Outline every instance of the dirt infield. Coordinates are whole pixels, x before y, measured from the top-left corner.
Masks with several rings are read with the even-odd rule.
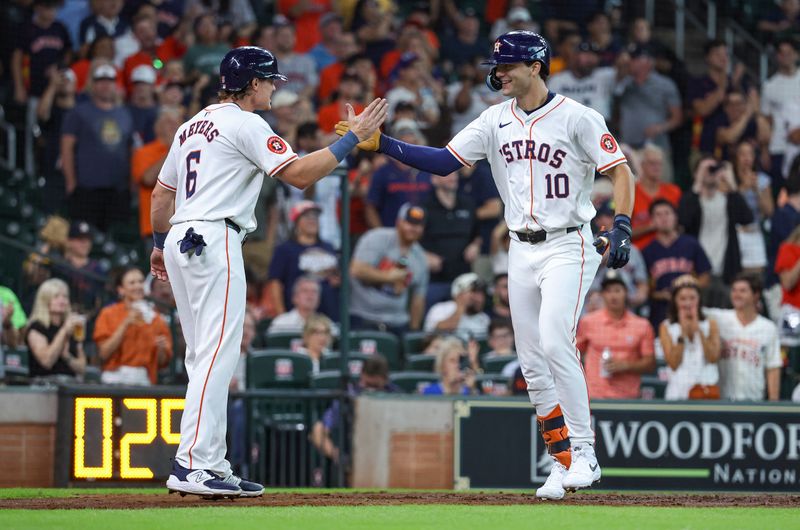
[[[561,501],[539,501],[531,494],[430,492],[422,493],[375,492],[369,493],[269,493],[260,498],[211,501],[191,496],[181,497],[176,494],[168,495],[165,491],[165,495],[151,494],[112,494],[106,495],[90,494],[59,498],[0,499],[0,509],[123,509],[248,506],[254,507],[319,506],[373,506],[446,504],[451,505],[516,505],[546,502],[573,505],[628,506],[686,507],[800,507],[800,495],[779,494],[649,494],[588,493],[570,495]]]

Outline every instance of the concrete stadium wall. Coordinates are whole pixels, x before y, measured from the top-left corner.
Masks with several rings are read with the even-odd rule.
[[[56,390],[8,387],[0,389],[0,487],[51,487],[54,483],[54,461],[56,430],[57,402]]]
[[[353,465],[352,486],[366,488],[394,488],[453,489],[453,400],[445,398],[439,399],[428,396],[418,398],[410,396],[399,397],[366,395],[358,398],[356,405],[356,416],[353,437]]]

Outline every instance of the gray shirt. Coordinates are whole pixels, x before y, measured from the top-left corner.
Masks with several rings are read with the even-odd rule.
[[[397,231],[394,227],[371,229],[359,239],[353,255],[353,260],[362,262],[382,270],[386,270],[394,267],[405,258],[406,266],[409,272],[408,288],[398,295],[385,285],[367,285],[356,279],[352,278],[351,303],[351,313],[356,316],[374,321],[383,322],[391,326],[403,326],[409,323],[409,296],[418,295],[424,296],[429,282],[429,275],[424,251],[419,243],[414,243],[405,255],[401,254]]]
[[[636,148],[643,146],[646,141],[645,130],[648,126],[667,122],[670,116],[670,108],[681,106],[680,96],[675,83],[670,79],[653,71],[642,85],[637,85],[630,76],[622,80],[615,91],[616,95],[620,96],[619,102],[620,110],[620,133],[625,142]],[[648,140],[669,152],[670,147],[668,135],[663,133]]]

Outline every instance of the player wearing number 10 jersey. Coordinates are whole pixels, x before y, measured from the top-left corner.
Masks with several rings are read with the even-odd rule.
[[[256,47],[239,47],[227,53],[220,66],[220,103],[206,107],[179,128],[159,174],[152,200],[154,245],[150,268],[157,278],[171,283],[186,344],[185,366],[189,380],[181,426],[180,442],[167,485],[170,491],[208,496],[259,496],[264,487],[233,475],[226,453],[226,417],[228,388],[239,358],[245,311],[246,287],[241,247],[245,235],[256,228],[254,210],[265,174],[302,189],[329,174],[360,141],[374,133],[386,117],[386,100],[376,99],[358,116],[348,107],[348,120],[353,132],[328,147],[300,157],[253,110],[268,110],[276,80],[287,80],[279,73],[276,59],[269,51]]]
[[[617,143],[599,113],[568,98],[548,91],[546,84],[551,56],[547,42],[539,35],[526,31],[513,31],[500,36],[493,47],[487,84],[511,99],[488,108],[441,149],[406,144],[378,133],[358,147],[379,151],[419,169],[444,175],[487,158],[505,208],[504,214],[512,240],[509,256],[509,298],[517,351],[532,403],[536,408],[540,430],[554,464],[548,480],[536,492],[540,498],[561,499],[567,490],[589,487],[602,475],[594,453],[587,388],[575,342],[576,326],[588,288],[607,249],[609,266],[616,269],[627,263],[630,246],[630,216],[633,205],[633,176]],[[589,225],[596,212],[589,200],[596,170],[612,178],[617,215],[613,227],[595,240],[595,253],[587,242],[593,237]],[[348,127],[340,122],[336,131],[342,135]]]

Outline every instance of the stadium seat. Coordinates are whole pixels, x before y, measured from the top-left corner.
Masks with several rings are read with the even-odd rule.
[[[400,344],[397,336],[390,332],[374,331],[355,331],[350,333],[350,350],[368,354],[379,353],[385,357],[389,364],[390,370],[401,370]]]
[[[406,370],[417,371],[434,372],[436,356],[429,354],[414,354],[416,355],[411,355],[406,358]]]
[[[348,368],[351,376],[358,377],[360,374],[365,360],[369,358],[372,355],[353,351],[348,355]],[[323,355],[320,364],[320,370],[339,370],[341,358],[339,352],[334,352]]]
[[[479,346],[479,355],[483,355],[491,351],[491,348],[488,343],[488,338],[486,337],[475,338],[478,342]]]
[[[423,351],[423,345],[425,338],[430,334],[426,332],[416,331],[405,333],[402,338],[403,348],[403,352],[406,358],[410,355],[418,354]]]
[[[302,334],[295,332],[276,332],[272,333],[267,333],[265,340],[267,349],[286,349],[295,351],[302,346]]]
[[[664,399],[667,382],[656,376],[648,375],[642,375],[641,380],[640,395],[643,400]]]
[[[484,373],[476,376],[475,384],[476,388],[481,394],[488,395],[508,395],[510,388],[510,378],[498,374]]]
[[[259,320],[256,324],[256,333],[252,343],[251,347],[255,349],[262,349],[267,347],[266,340],[267,331],[272,319],[266,318]]]
[[[403,372],[397,372],[390,375],[391,382],[395,384],[407,393],[419,393],[426,385],[439,381],[439,375],[429,372],[405,371]]]
[[[509,362],[517,360],[517,355],[505,355],[503,356],[497,356],[489,358],[483,357],[481,361],[482,366],[485,372],[491,374],[497,374],[501,373],[503,369]]]
[[[335,370],[325,370],[311,376],[311,386],[316,389],[335,390],[339,389],[341,384],[341,371],[337,369]]]
[[[16,347],[18,348],[6,349],[3,354],[3,363],[4,379],[7,384],[26,384],[29,376],[29,353],[26,347]]]
[[[247,356],[247,388],[305,388],[309,387],[312,368],[312,362],[309,356],[287,350],[262,350],[253,352]]]

